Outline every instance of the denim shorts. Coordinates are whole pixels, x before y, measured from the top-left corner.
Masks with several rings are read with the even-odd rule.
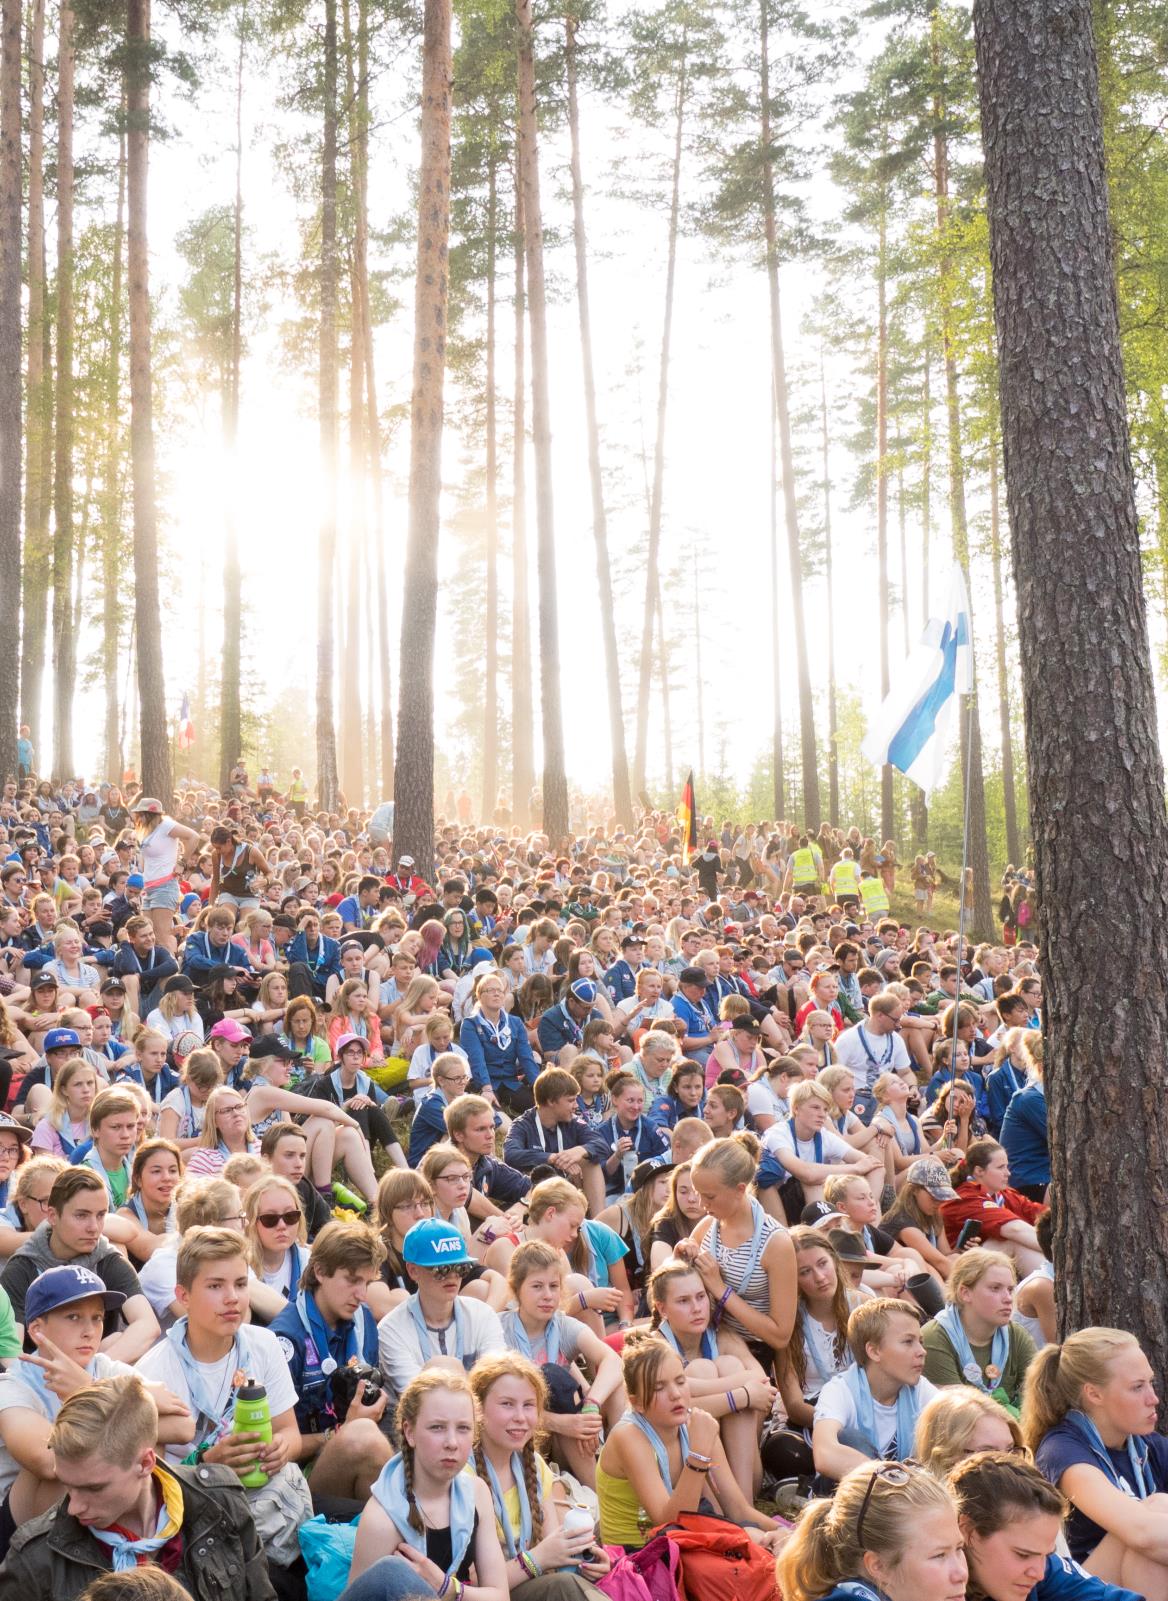
[[[180,903],[180,891],[177,877],[173,877],[165,882],[145,891],[143,903],[144,910],[163,909],[177,910]]]

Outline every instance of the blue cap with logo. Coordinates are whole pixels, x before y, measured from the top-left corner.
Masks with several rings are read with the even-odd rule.
[[[43,1043],[43,1050],[45,1054],[62,1049],[80,1049],[81,1045],[80,1036],[75,1030],[67,1028],[54,1028],[47,1031]]]
[[[455,1226],[437,1218],[428,1218],[415,1223],[408,1231],[403,1241],[402,1256],[407,1263],[428,1268],[435,1268],[451,1264],[468,1264],[473,1261],[462,1234]]]
[[[112,1311],[122,1306],[127,1297],[121,1292],[109,1290],[99,1276],[83,1266],[73,1264],[54,1267],[43,1272],[30,1284],[25,1296],[24,1319],[26,1326],[33,1321],[74,1302],[95,1297],[101,1298],[105,1311]]]
[[[574,999],[584,1004],[592,1005],[597,997],[597,987],[593,982],[587,979],[577,979],[570,987],[570,993]]]

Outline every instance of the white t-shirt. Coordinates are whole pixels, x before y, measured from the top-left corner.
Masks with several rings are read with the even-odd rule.
[[[191,1101],[190,1113],[188,1118],[186,1102],[181,1088],[176,1088],[165,1097],[160,1107],[175,1112],[179,1119],[177,1135],[178,1139],[192,1139],[201,1134],[205,1112],[205,1104],[199,1105]]]
[[[777,1095],[765,1077],[749,1085],[747,1089],[747,1110],[753,1116],[763,1115],[778,1120],[785,1120],[791,1115],[788,1103]]]
[[[672,1019],[675,1015],[672,1005],[662,996],[652,1006],[643,1012],[642,1022],[647,1021],[655,1024],[658,1020]],[[616,1008],[627,1020],[643,1008],[643,1002],[634,995],[618,1003]]]
[[[851,1392],[843,1377],[835,1377],[824,1386],[815,1405],[814,1418],[815,1423],[825,1419],[838,1421],[843,1429],[856,1428],[859,1419]],[[879,1403],[873,1399],[873,1406],[876,1434],[876,1444],[883,1458],[887,1459],[896,1457],[896,1406]],[[939,1393],[938,1389],[923,1377],[918,1382],[917,1388],[921,1410]]]
[[[172,1041],[178,1039],[184,1032],[191,1032],[197,1035],[201,1043],[204,1038],[204,1025],[201,1016],[195,1011],[187,1015],[177,1015],[169,1021],[157,1007],[147,1017],[146,1026],[163,1034]]]
[[[860,1091],[871,1087],[882,1072],[911,1068],[910,1058],[906,1045],[898,1034],[879,1036],[872,1033],[861,1023],[841,1032],[834,1044],[837,1063],[852,1070],[856,1090]]]
[[[232,1380],[237,1367],[242,1367],[249,1377],[265,1388],[272,1418],[296,1407],[297,1396],[287,1365],[276,1338],[269,1330],[244,1324],[238,1331],[241,1354],[232,1351],[214,1364],[198,1364],[205,1394],[214,1400],[219,1423],[214,1436],[215,1441],[231,1431],[233,1412]],[[138,1361],[137,1370],[143,1378],[160,1382],[196,1410],[191,1400],[185,1373],[171,1340],[163,1339]],[[163,1451],[168,1462],[179,1463],[190,1453],[191,1444],[166,1445]],[[199,1443],[207,1436],[205,1419],[198,1427]]]
[[[396,1307],[378,1323],[380,1367],[395,1398],[434,1355],[457,1355],[455,1347],[455,1324],[451,1324],[441,1337],[430,1333],[425,1351],[411,1309],[411,1298]],[[462,1296],[458,1300],[459,1314],[465,1333],[461,1360],[468,1372],[478,1356],[505,1351],[506,1343],[498,1314],[484,1303]]]
[[[164,881],[174,876],[179,852],[179,842],[173,835],[174,821],[164,816],[141,843],[142,872],[147,888],[157,881]]]
[[[52,1422],[57,1414],[48,1410],[45,1398],[40,1392],[22,1380],[18,1366],[14,1361],[12,1368],[0,1377],[0,1412],[12,1409],[28,1410]],[[130,1366],[99,1351],[89,1365],[89,1372],[95,1381],[121,1376],[134,1371]],[[0,1437],[0,1502],[6,1496],[19,1473],[19,1466]]]
[[[853,1153],[853,1148],[826,1126],[820,1133],[822,1155],[817,1158],[815,1138],[795,1140],[794,1132],[789,1121],[785,1119],[769,1127],[763,1135],[764,1148],[776,1155],[781,1163],[785,1154],[792,1154],[804,1161],[831,1163],[845,1162]]]

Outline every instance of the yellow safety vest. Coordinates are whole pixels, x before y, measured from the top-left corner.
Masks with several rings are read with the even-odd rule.
[[[888,895],[882,879],[878,877],[863,879],[860,884],[860,894],[866,912],[873,916],[888,911],[890,906]]]
[[[791,866],[794,884],[810,884],[819,881],[814,852],[809,848],[796,849],[791,858]]]
[[[852,859],[838,861],[831,870],[830,879],[833,892],[854,894],[858,893],[860,884],[858,864]]]

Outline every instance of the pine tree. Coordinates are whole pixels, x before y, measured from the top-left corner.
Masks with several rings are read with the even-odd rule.
[[[57,246],[56,301],[57,348],[55,453],[53,494],[54,526],[52,550],[53,769],[54,777],[61,781],[73,775],[72,723],[76,665],[72,605],[74,546],[77,533],[74,523],[74,380],[73,357],[74,327],[74,188],[73,135],[75,66],[74,35],[75,20],[71,0],[60,0],[59,11],[57,76]]]
[[[337,327],[339,276],[339,255],[337,237],[337,125],[338,49],[336,0],[325,0],[321,66],[320,246],[319,299],[318,417],[323,493],[317,557],[316,784],[318,803],[329,812],[337,806],[338,780],[334,703],[334,640],[335,552],[337,532],[338,368]]]
[[[15,772],[19,687],[19,658],[15,646],[19,628],[20,579],[21,453],[22,378],[21,369],[21,0],[4,0],[0,7],[0,630],[11,643],[0,666],[0,776]]]
[[[42,692],[50,557],[49,519],[51,506],[52,389],[46,290],[44,118],[45,112],[45,0],[32,0],[28,41],[29,127],[28,164],[28,313],[27,334],[25,524],[20,672],[21,720],[29,725],[34,749],[40,752]]]

